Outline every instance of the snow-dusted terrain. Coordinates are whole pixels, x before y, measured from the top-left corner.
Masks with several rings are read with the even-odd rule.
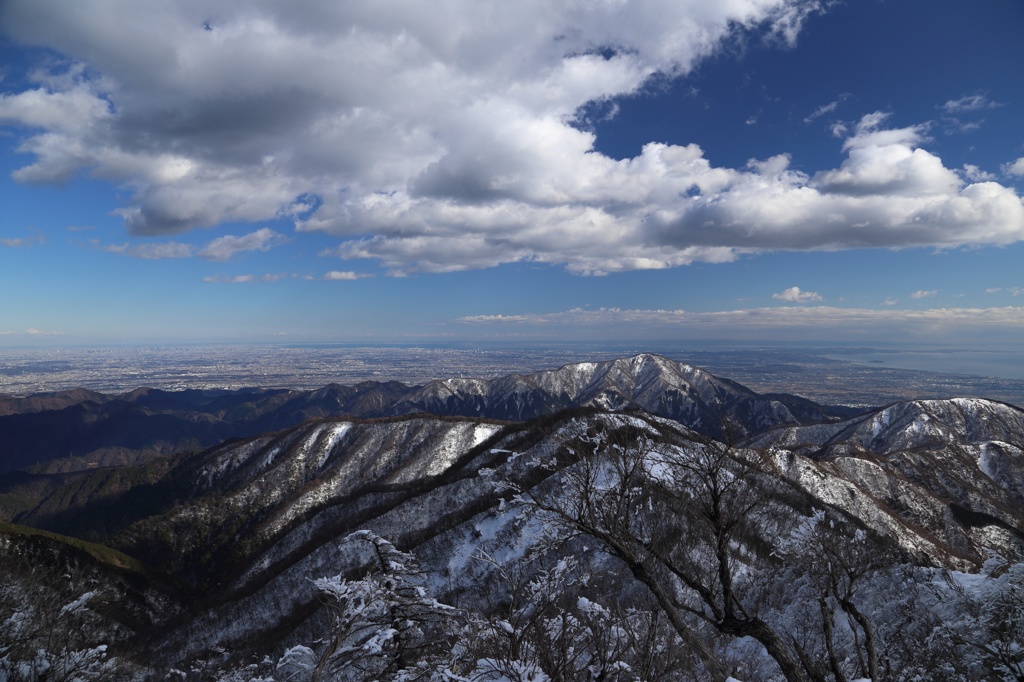
[[[232,679],[641,680],[1010,680],[1024,671],[1024,411],[979,399],[910,401],[844,419],[793,398],[764,397],[690,366],[644,355],[489,381],[456,379],[428,384],[384,419],[324,418],[180,457],[163,473],[64,511],[96,520],[86,544],[18,526],[0,526],[0,557],[7,576],[0,592],[0,679],[38,679],[42,670],[73,669],[67,679],[136,678]],[[422,414],[433,406],[485,415],[456,417]],[[59,583],[60,598],[45,597]]]

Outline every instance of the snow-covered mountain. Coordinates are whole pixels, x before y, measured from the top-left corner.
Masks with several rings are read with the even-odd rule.
[[[991,548],[1018,556],[1024,549],[1024,411],[1011,405],[978,399],[904,401],[844,422],[781,429],[755,436],[748,445],[768,449],[787,470],[789,476],[821,498],[841,506],[863,518],[874,518],[943,560],[966,559],[977,562]]]
[[[651,354],[640,355],[608,361],[571,364],[555,370],[523,375],[513,375],[491,380],[469,379],[448,379],[431,382],[399,400],[393,409],[397,413],[421,412],[480,416],[519,421],[575,407],[593,407],[612,410],[636,408],[680,422],[701,433],[720,436],[733,424],[745,433],[755,433],[782,425],[804,424],[830,420],[850,411],[820,406],[797,397],[782,394],[760,395],[733,381],[722,379],[694,366]]]
[[[1010,680],[1024,630],[1024,555],[1024,411],[1004,404],[974,399],[908,401],[848,418],[792,396],[763,396],[684,364],[643,355],[496,380],[441,380],[419,388],[327,387],[313,395],[261,395],[292,414],[357,401],[395,414],[373,418],[321,417],[165,461],[144,471],[122,467],[74,477],[18,519],[22,526],[0,526],[0,568],[19,560],[0,596],[0,636],[31,616],[16,605],[54,581],[81,580],[83,587],[47,617],[76,633],[81,604],[104,604],[91,615],[110,652],[79,636],[69,651],[87,651],[98,676],[116,655],[130,675],[162,677],[177,669],[185,679],[308,679],[321,663],[337,679],[554,679],[595,679],[834,680],[873,676],[879,679]],[[0,644],[0,680],[18,651]],[[221,395],[222,409],[250,409],[247,402]],[[79,535],[94,545],[44,534],[36,528]],[[167,396],[143,394],[150,410]],[[1018,623],[1007,632],[993,629],[998,622]]]
[[[736,383],[713,376],[704,370],[655,355],[645,354],[601,363],[579,363],[548,371],[490,379],[443,379],[420,386],[368,381],[348,386],[333,384],[311,391],[249,389],[237,391],[208,390],[172,391],[141,389],[115,397],[81,390],[0,401],[0,473],[31,467],[49,473],[144,462],[155,457],[183,451],[205,449],[232,437],[247,437],[292,427],[309,419],[335,417],[371,418],[420,413],[521,421],[576,407],[611,409],[637,408],[676,420],[704,434],[722,436],[726,423],[746,434],[784,425],[809,424],[855,414],[855,409],[817,405],[811,401],[784,394],[760,395]]]

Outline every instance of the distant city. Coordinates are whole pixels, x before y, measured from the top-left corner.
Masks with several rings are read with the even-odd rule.
[[[1017,367],[1006,361],[983,369],[1006,368],[1008,376],[985,376],[958,369],[962,366],[977,371],[980,361],[967,359],[963,350],[938,356],[943,372],[899,368],[899,362],[912,367],[936,361],[935,352],[890,354],[872,349],[782,349],[776,348],[703,350],[608,347],[602,349],[581,347],[498,349],[321,346],[317,345],[204,345],[200,346],[13,348],[0,350],[0,393],[21,396],[80,387],[104,393],[122,393],[144,386],[168,390],[199,389],[237,389],[251,387],[310,389],[333,383],[352,384],[362,381],[397,381],[416,386],[438,378],[461,377],[488,378],[555,368],[571,362],[612,359],[650,350],[706,369],[719,376],[737,381],[756,391],[794,393],[822,403],[869,406],[910,398],[982,397],[1024,406],[1024,380],[1015,377]]]

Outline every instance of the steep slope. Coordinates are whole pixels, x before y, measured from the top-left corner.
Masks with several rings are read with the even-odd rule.
[[[953,555],[976,562],[983,559],[986,546],[1014,556],[1024,548],[1024,412],[1016,407],[977,398],[901,402],[842,423],[780,429],[753,438],[749,445],[771,448],[780,462],[786,462],[791,476],[819,497],[836,503],[861,516],[887,518],[903,528],[901,532],[929,536]]]
[[[522,510],[510,505],[516,490],[537,499],[571,500],[581,481],[600,481],[592,494],[602,495],[611,473],[571,474],[599,453],[646,452],[658,462],[690,452],[730,453],[725,461],[745,464],[721,479],[728,486],[740,474],[747,489],[735,499],[757,514],[745,520],[749,534],[735,537],[737,560],[758,566],[775,552],[789,552],[806,562],[801,529],[825,509],[839,522],[880,532],[918,562],[964,565],[981,560],[986,547],[1004,550],[1011,556],[1024,558],[1024,547],[992,533],[972,537],[973,525],[948,513],[934,533],[898,505],[888,505],[858,488],[867,477],[851,475],[864,469],[829,466],[850,456],[817,461],[779,448],[733,450],[707,440],[672,421],[647,415],[594,411],[575,416],[568,414],[524,424],[506,424],[460,418],[412,417],[370,421],[318,420],[285,431],[225,445],[189,458],[167,477],[166,509],[137,521],[113,539],[114,547],[164,569],[188,586],[187,612],[171,620],[153,641],[154,660],[165,666],[221,650],[246,652],[252,641],[284,643],[317,636],[321,602],[313,578],[330,575],[359,575],[373,558],[344,541],[349,534],[364,528],[416,553],[428,582],[454,602],[483,604],[494,598],[486,555],[506,562],[530,554],[551,532],[522,517]],[[682,491],[686,483],[662,464],[644,465],[648,481]],[[945,460],[932,464],[941,477],[920,483],[921,496],[940,494],[927,487],[958,470]],[[894,491],[906,484],[900,476],[875,471]],[[622,566],[596,557],[595,569],[622,573]],[[617,578],[624,589],[639,590],[627,572]],[[884,542],[871,552],[884,555]],[[835,531],[840,539],[853,531]]]
[[[357,577],[373,566],[374,556],[347,539],[355,531],[368,530],[417,555],[422,585],[449,603],[472,606],[490,617],[509,600],[494,584],[506,566],[524,581],[540,579],[571,558],[608,577],[604,592],[588,592],[586,598],[619,599],[623,608],[652,603],[644,579],[684,588],[662,564],[629,564],[637,557],[706,562],[727,551],[726,573],[709,568],[696,577],[712,583],[723,575],[743,592],[741,608],[771,614],[771,627],[787,628],[814,616],[819,606],[808,571],[822,552],[846,552],[862,566],[861,581],[879,580],[874,616],[880,632],[901,633],[914,612],[895,609],[907,579],[900,562],[966,567],[980,564],[992,549],[1017,562],[1024,558],[1020,535],[1021,411],[991,402],[952,400],[900,404],[842,423],[783,428],[755,437],[744,450],[713,442],[671,420],[636,411],[577,410],[523,423],[419,415],[368,420],[319,419],[277,432],[230,442],[185,458],[164,474],[97,501],[85,501],[69,519],[102,519],[108,545],[163,572],[178,591],[145,616],[147,663],[159,671],[235,654],[243,658],[322,639],[325,615],[315,579],[325,576]],[[535,381],[549,389],[578,376],[575,395],[601,396],[606,387],[640,400],[665,371],[610,366]],[[559,510],[598,525],[589,537],[551,525]],[[630,544],[618,554],[594,549],[609,529]],[[717,520],[730,530],[725,543],[704,522]],[[701,485],[710,485],[715,497],[693,501]],[[523,514],[531,502],[548,511],[547,517]],[[694,387],[715,401],[718,386]],[[713,602],[720,589],[691,592]],[[725,520],[708,501],[727,502]],[[747,649],[734,654],[742,661],[761,655]],[[681,604],[690,616],[701,610],[692,601]],[[746,679],[776,679],[762,671]],[[37,517],[40,526],[62,519]]]
[[[147,491],[147,497],[186,501],[171,507],[167,513],[137,523],[113,540],[115,544],[192,582],[198,590],[219,582],[240,566],[247,566],[254,553],[266,548],[286,553],[302,548],[318,535],[316,515],[363,496],[383,495],[383,510],[409,491],[428,487],[468,452],[501,429],[499,424],[473,420],[426,418],[397,418],[379,421],[319,420],[285,431],[222,446],[184,461],[159,486]],[[300,539],[297,547],[281,541],[295,527]],[[367,515],[353,511],[346,524]],[[154,509],[142,507],[135,514],[151,514]]]

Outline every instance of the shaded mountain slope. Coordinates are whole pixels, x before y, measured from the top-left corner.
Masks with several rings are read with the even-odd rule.
[[[51,447],[76,437],[85,445],[136,448],[154,447],[152,438],[231,438],[206,449],[151,461],[146,467],[113,467],[63,474],[10,474],[0,494],[42,498],[18,515],[19,522],[100,542],[144,580],[134,589],[131,608],[147,612],[111,619],[119,647],[148,653],[155,671],[234,654],[244,657],[320,639],[326,616],[315,579],[324,576],[356,577],[366,573],[374,557],[345,540],[356,531],[367,530],[416,555],[424,586],[453,604],[469,604],[493,616],[509,599],[493,589],[497,568],[544,551],[556,551],[520,577],[530,581],[568,556],[612,577],[602,598],[621,599],[623,608],[652,602],[643,579],[653,576],[626,554],[595,550],[604,526],[588,536],[577,527],[554,543],[551,517],[524,514],[533,499],[592,518],[596,505],[575,504],[580,485],[614,512],[605,519],[638,556],[683,557],[706,526],[692,520],[694,490],[709,479],[724,492],[739,485],[740,532],[691,552],[702,559],[729,552],[725,567],[752,596],[736,609],[772,613],[777,627],[808,617],[800,602],[812,589],[808,566],[845,539],[865,542],[862,558],[880,581],[877,617],[896,634],[905,624],[887,602],[911,572],[927,566],[977,569],[994,551],[1010,561],[1024,561],[1024,410],[985,400],[908,401],[857,415],[784,394],[762,395],[693,367],[648,354],[609,362],[568,365],[557,370],[488,380],[450,379],[416,387],[372,382],[310,391],[162,392],[145,389],[107,400],[86,399],[54,411],[28,411],[0,419],[24,453],[37,446],[15,427],[37,434],[65,423],[67,433],[46,434]],[[825,516],[829,545],[808,544]],[[655,564],[655,578],[673,580],[669,564]],[[97,572],[123,570],[100,560]],[[722,465],[708,476],[707,461]],[[703,609],[687,601],[690,616]]]
[[[446,379],[412,387],[396,382],[363,382],[350,386],[332,384],[314,391],[294,391],[249,389],[238,391],[192,390],[176,392],[142,388],[121,396],[103,396],[82,390],[7,400],[7,409],[23,411],[0,416],[0,473],[32,467],[39,471],[69,471],[100,466],[139,463],[155,456],[210,447],[228,438],[245,437],[288,428],[309,419],[346,416],[356,418],[382,417],[418,413],[522,421],[570,408],[590,406],[605,409],[639,408],[677,421],[701,433],[721,438],[732,427],[747,435],[780,426],[832,421],[858,412],[849,408],[821,406],[808,400],[784,394],[760,395],[740,385],[691,366],[648,353],[601,363],[579,363],[548,371],[490,379]]]
[[[502,555],[521,552],[540,537],[520,524],[519,513],[505,507],[512,492],[498,493],[497,482],[511,482],[523,490],[557,489],[561,469],[576,461],[558,454],[576,442],[594,442],[600,448],[704,448],[710,442],[674,422],[642,413],[610,413],[594,410],[511,424],[475,419],[414,416],[365,421],[338,419],[315,420],[283,431],[226,444],[186,458],[164,476],[76,513],[122,519],[108,530],[108,544],[166,572],[183,586],[184,611],[170,619],[151,644],[165,665],[221,647],[236,651],[252,641],[283,641],[312,627],[320,608],[312,576],[359,573],[368,557],[342,548],[342,540],[356,530],[369,529],[418,554],[429,574],[460,598],[482,598],[480,568],[471,557],[481,550]],[[1024,544],[1015,539],[1022,527],[1019,516],[1000,506],[1012,498],[1011,482],[984,484],[978,461],[950,456],[951,448],[974,452],[971,438],[1000,435],[1019,416],[996,404],[890,405],[891,440],[928,414],[930,421],[946,414],[950,448],[905,450],[873,440],[876,450],[815,459],[785,447],[786,438],[806,443],[809,437],[797,428],[774,432],[775,441],[735,453],[756,468],[758,485],[771,492],[772,522],[792,529],[822,507],[834,510],[889,538],[918,562],[964,566],[980,564],[989,548],[1024,558]],[[882,467],[881,460],[901,461],[928,455],[930,475],[912,480],[902,469]],[[817,431],[833,434],[872,434],[877,414]],[[32,522],[59,527],[73,516],[45,518],[40,514]],[[960,495],[970,513],[950,512],[953,496]],[[1022,463],[1013,458],[1004,465],[1020,472]],[[987,413],[989,426],[972,424]],[[963,490],[953,491],[948,481],[958,481]]]

